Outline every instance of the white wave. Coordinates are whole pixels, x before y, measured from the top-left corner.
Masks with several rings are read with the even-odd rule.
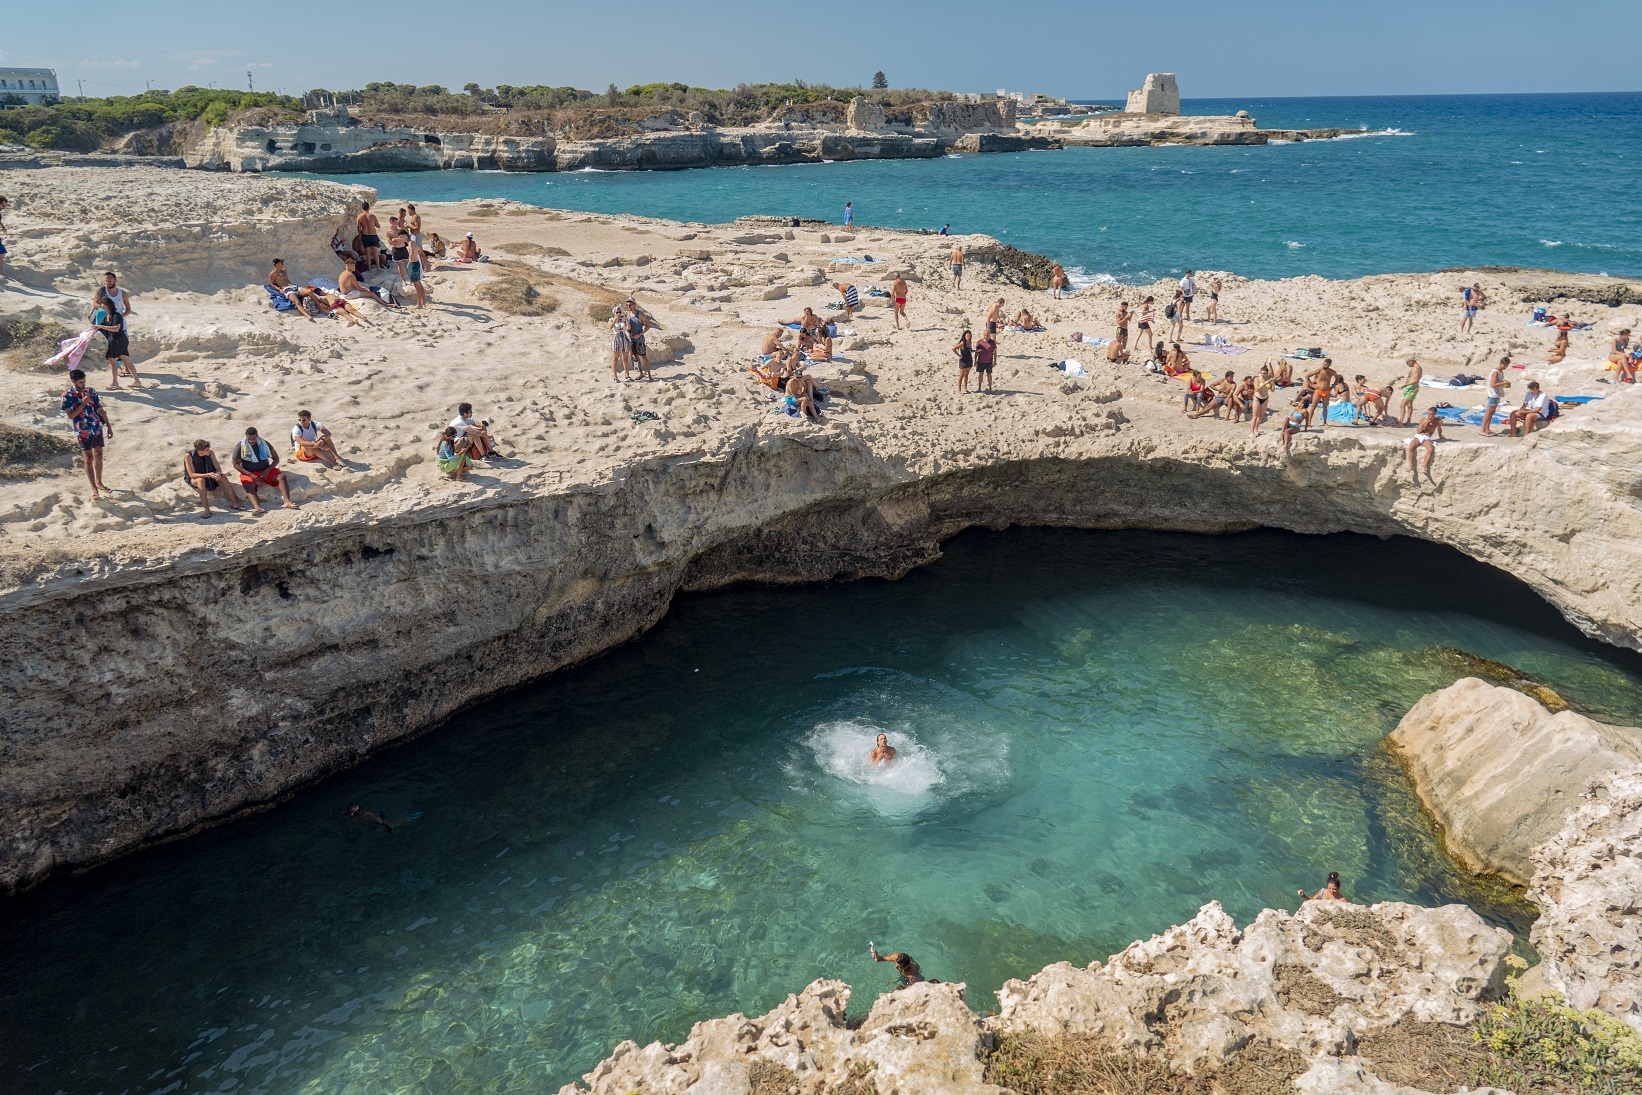
[[[933,791],[946,780],[937,756],[905,731],[883,728],[865,719],[847,719],[818,725],[805,742],[819,767],[831,775],[863,790],[872,806],[882,813],[897,814],[921,808],[934,799]],[[876,765],[869,764],[868,759],[879,733],[883,733],[898,753],[894,760]]]
[[[1075,290],[1087,288],[1096,285],[1109,285],[1120,284],[1119,279],[1108,273],[1092,273],[1080,266],[1075,266],[1066,269],[1068,285]]]
[[[1270,139],[1267,143],[1268,146],[1284,145],[1290,144],[1295,142],[1285,139]]]
[[[1368,130],[1364,129],[1359,131],[1341,134],[1336,140],[1391,136],[1414,136],[1414,132],[1392,127],[1379,130]]]
[[[608,169],[604,169],[588,166],[576,170],[572,173],[580,174],[585,173],[611,173]]]
[[[1285,241],[1285,245],[1290,249],[1297,250],[1305,247],[1304,243],[1296,241]]]
[[[1564,246],[1563,241],[1542,239],[1539,241],[1544,247],[1551,248]]]

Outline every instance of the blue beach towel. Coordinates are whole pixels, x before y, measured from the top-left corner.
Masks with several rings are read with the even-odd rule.
[[[1352,422],[1357,412],[1356,407],[1348,401],[1343,402],[1331,401],[1328,409],[1327,420],[1331,423],[1339,423],[1348,424]]]
[[[1471,408],[1449,407],[1436,409],[1439,416],[1445,423],[1452,423],[1478,426],[1482,425],[1484,414],[1484,408]],[[1496,425],[1507,416],[1496,409],[1494,419]]]
[[[278,312],[294,311],[296,306],[278,289],[270,284],[265,284],[263,287],[269,296],[271,306]]]
[[[1560,404],[1577,406],[1604,399],[1606,397],[1590,396],[1553,396],[1554,401]]]

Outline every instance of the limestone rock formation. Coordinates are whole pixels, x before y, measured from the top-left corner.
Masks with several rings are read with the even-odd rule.
[[[1180,114],[1180,95],[1174,73],[1154,73],[1147,75],[1142,88],[1128,92],[1126,113],[1176,115]]]
[[[1162,1055],[1172,1068],[1194,1074],[1211,1073],[1236,1051],[1255,1043],[1299,1051],[1315,1060],[1296,1086],[1305,1092],[1399,1095],[1412,1090],[1380,1082],[1369,1063],[1349,1056],[1361,1037],[1404,1020],[1457,1023],[1470,1021],[1483,994],[1500,983],[1511,938],[1463,906],[1428,909],[1393,902],[1370,907],[1312,901],[1294,915],[1268,909],[1242,932],[1217,903],[1209,903],[1192,921],[1128,948],[1105,965],[1054,964],[1026,981],[1010,981],[999,991],[1000,1014],[981,1020],[964,1004],[962,985],[920,984],[884,995],[858,1025],[847,1021],[849,985],[821,979],[760,1018],[737,1015],[697,1024],[679,1046],[623,1044],[584,1078],[587,1086],[567,1085],[559,1095],[628,1093],[744,1095],[755,1088],[820,1092],[853,1080],[885,1093],[1001,1093],[984,1080],[984,1058],[996,1038],[1019,1034],[1095,1033],[1119,1054]]]
[[[999,1033],[1096,1034],[1118,1052],[1161,1053],[1174,1069],[1194,1073],[1211,1070],[1232,1053],[1256,1041],[1318,1057],[1352,1052],[1359,1038],[1408,1017],[1421,1022],[1465,1023],[1473,1019],[1480,996],[1501,984],[1510,933],[1485,925],[1471,909],[1456,905],[1433,909],[1398,903],[1362,906],[1312,901],[1293,914],[1267,908],[1242,932],[1216,902],[1205,905],[1196,918],[1149,940],[1134,943],[1104,966],[1053,965],[1026,981],[1009,981],[1000,992]]]
[[[1542,910],[1530,938],[1543,957],[1541,972],[1546,986],[1563,994],[1574,1008],[1598,1008],[1613,1013],[1642,1034],[1642,767],[1602,777],[1593,789],[1595,799],[1572,813],[1563,829],[1533,854],[1536,871],[1527,897]]]
[[[1414,781],[1416,792],[1441,825],[1450,852],[1473,868],[1498,873],[1519,886],[1534,875],[1534,849],[1558,832],[1588,786],[1606,774],[1642,765],[1642,731],[1605,725],[1568,710],[1555,714],[1520,692],[1470,677],[1418,701],[1390,735],[1389,744]]]
[[[758,1080],[765,1089],[819,1092],[869,1076],[878,1090],[917,1095],[999,1095],[1002,1090],[984,1082],[982,1055],[988,1036],[979,1018],[963,1002],[964,985],[921,983],[881,997],[857,1027],[845,1018],[851,989],[841,981],[819,980],[761,1017],[750,1019],[739,1014],[695,1024],[685,1042],[675,1046],[653,1043],[642,1048],[629,1040],[585,1076],[586,1087],[567,1085],[558,1094],[626,1095],[637,1090],[652,1095],[747,1095]]]

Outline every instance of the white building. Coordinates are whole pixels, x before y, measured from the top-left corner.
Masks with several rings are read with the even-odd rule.
[[[10,68],[0,67],[0,100],[4,100],[8,95],[18,95],[31,104],[61,98],[55,70],[47,68]]]

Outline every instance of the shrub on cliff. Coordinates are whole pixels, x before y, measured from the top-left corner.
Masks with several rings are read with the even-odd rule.
[[[186,86],[175,91],[148,91],[140,95],[68,99],[55,104],[28,106],[5,112],[6,128],[34,148],[70,151],[91,151],[131,133],[176,123],[199,122],[208,127],[224,123],[234,112],[255,107],[276,108],[285,113],[297,109],[298,102],[288,96]]]

